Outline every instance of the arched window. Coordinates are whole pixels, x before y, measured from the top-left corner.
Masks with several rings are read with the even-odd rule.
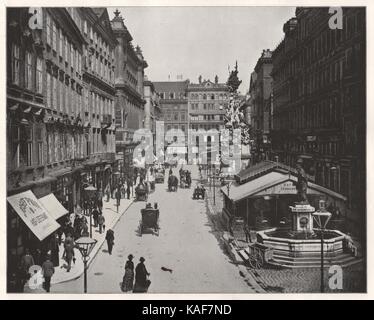
[[[211,100],[214,100],[215,99],[215,95],[213,93],[211,96]]]
[[[206,100],[207,99],[207,95],[205,94],[203,94],[203,100]]]

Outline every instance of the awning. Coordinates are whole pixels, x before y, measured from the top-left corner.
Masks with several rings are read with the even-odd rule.
[[[43,206],[35,196],[32,191],[29,190],[24,192],[14,195],[8,197],[7,199],[13,208],[24,222],[40,241],[44,240],[47,237],[52,233],[57,230],[60,226],[50,214],[46,210]]]
[[[44,207],[51,216],[56,220],[61,217],[68,213],[68,209],[67,211],[63,206],[57,199],[53,193],[52,193],[39,199],[39,200]]]
[[[221,191],[232,200],[235,202],[246,198],[252,196],[276,195],[297,194],[296,185],[298,179],[293,175],[272,171],[257,178],[242,184],[235,183],[230,186],[229,191],[227,186],[222,187]],[[328,195],[334,198],[342,200],[348,200],[344,196],[331,190],[310,182],[308,182],[307,194]]]

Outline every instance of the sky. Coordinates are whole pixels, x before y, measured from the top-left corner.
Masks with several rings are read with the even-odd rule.
[[[117,7],[112,7],[107,9],[111,20],[114,16],[113,12],[117,9],[121,12],[125,24],[132,36],[134,46],[139,45],[148,64],[145,73],[150,81],[160,81],[177,80],[177,75],[183,75],[183,80],[188,79],[197,84],[199,75],[204,79],[214,80],[216,74],[219,78],[219,82],[226,82],[230,70],[234,68],[236,59],[238,61],[239,79],[243,81],[239,89],[242,94],[247,93],[249,86],[250,76],[263,49],[275,49],[283,37],[283,24],[295,14],[295,7]]]

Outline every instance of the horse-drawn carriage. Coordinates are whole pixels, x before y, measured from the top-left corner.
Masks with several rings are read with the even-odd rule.
[[[148,189],[147,185],[143,183],[139,183],[139,184],[135,189],[136,201],[147,201],[148,197]]]
[[[145,208],[141,209],[141,215],[142,217],[140,221],[139,231],[141,236],[147,229],[151,229],[158,237],[159,233],[159,210],[156,204],[155,204],[154,208],[150,203],[148,203]]]
[[[171,192],[173,191],[177,191],[178,187],[178,178],[174,175],[170,175],[168,179],[168,191]]]
[[[205,188],[201,185],[197,185],[195,189],[194,190],[193,195],[193,199],[200,199],[200,198],[204,199],[205,197]]]
[[[191,186],[191,173],[187,170],[182,170],[181,168],[180,173],[180,188],[190,188]]]
[[[165,179],[165,169],[160,167],[159,168],[155,168],[155,182],[158,183],[164,183]]]

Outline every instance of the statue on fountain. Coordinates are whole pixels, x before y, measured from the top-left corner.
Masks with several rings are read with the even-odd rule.
[[[307,197],[307,189],[308,181],[307,176],[304,169],[302,167],[302,159],[297,159],[296,169],[298,173],[298,181],[296,186],[298,197],[300,204],[309,204]]]

